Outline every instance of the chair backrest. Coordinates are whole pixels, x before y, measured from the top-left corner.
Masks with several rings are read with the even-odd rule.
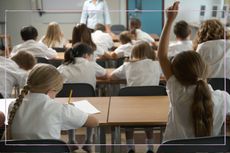
[[[230,150],[230,137],[228,136],[217,136],[213,137],[205,137],[201,138],[185,139],[172,140],[164,142],[163,145],[160,145],[157,151],[157,153],[173,153],[177,152],[184,153],[206,152],[229,152]],[[225,141],[225,137],[226,139],[226,144]]]
[[[36,57],[37,61],[37,63],[44,63],[49,64],[49,62],[46,58],[42,57]]]
[[[64,86],[63,87],[62,90],[58,93],[56,97],[69,97],[70,92],[72,89],[72,97],[95,97],[95,91],[93,87],[92,86],[92,85],[85,83],[66,83],[62,85]]]
[[[48,60],[49,63],[50,64],[56,67],[56,68],[60,66],[61,65],[63,61],[58,59],[52,59]]]
[[[111,27],[111,31],[116,34],[118,35],[122,32],[126,30],[125,26],[123,25],[118,24],[116,25],[112,25]]]
[[[33,153],[37,152],[56,153],[69,153],[71,152],[69,148],[66,143],[60,140],[52,139],[39,139],[37,140],[7,140],[9,141],[1,140],[0,143],[0,151],[3,152],[13,152],[15,153],[20,152]]]
[[[119,94],[119,96],[156,96],[167,95],[166,88],[163,86],[133,86],[131,87],[127,87],[120,89]]]
[[[230,79],[224,78],[210,78],[209,80],[208,78],[208,83],[211,85],[214,90],[218,90],[217,89],[221,90],[225,90],[225,84],[226,86],[226,90],[230,95]],[[226,80],[226,85],[225,83]]]
[[[65,52],[66,50],[66,48],[53,47],[53,49],[57,52]]]
[[[4,98],[2,94],[0,92],[0,99]]]

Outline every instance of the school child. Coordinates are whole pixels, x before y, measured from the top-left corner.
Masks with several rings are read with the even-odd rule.
[[[149,59],[150,54],[156,52],[152,52],[150,45],[146,42],[141,41],[143,42],[138,42],[134,47],[132,51],[131,59],[129,62],[125,63],[121,66],[112,72],[112,73],[110,77],[112,79],[126,79],[127,81],[127,86],[144,86],[159,85],[160,77],[160,67],[158,61],[154,61],[151,59]],[[133,136],[134,136],[133,128],[127,128],[126,131],[126,141],[128,145],[129,153],[131,153],[135,152],[135,149],[133,144],[134,140]],[[153,146],[152,148],[153,140],[153,133],[152,128],[146,128],[145,130],[147,138],[146,143],[149,144],[147,153],[149,153],[153,152]]]
[[[141,30],[141,21],[139,19],[135,18],[131,18],[130,21],[130,31],[133,36],[134,36],[135,40],[139,40],[146,41],[148,43],[153,45],[154,47],[155,45],[154,41],[155,43],[155,41],[149,34]]]
[[[91,34],[93,42],[97,45],[96,46],[100,48],[105,52],[109,50],[113,47],[114,44],[112,38],[109,33],[106,33],[106,29],[104,25],[99,23],[97,25],[96,23],[95,30],[92,34]]]
[[[121,45],[112,52],[106,52],[106,55],[105,53],[104,58],[109,59],[116,59],[124,57],[128,57],[128,59],[131,55],[132,50],[133,46],[132,36],[130,32],[128,31],[125,31],[121,32],[119,36],[119,40],[121,43]]]
[[[27,75],[28,77],[28,73],[27,71],[31,69],[36,63],[36,61],[32,54],[27,53],[29,52],[21,51],[10,59],[3,56],[0,56],[0,75],[2,79],[0,81],[0,91],[1,95],[5,98],[7,98],[11,97],[12,91],[14,87],[23,87],[26,81]]]
[[[168,53],[169,57],[173,57],[177,54],[183,51],[191,50],[193,49],[193,45],[191,39],[190,41],[191,30],[187,22],[183,20],[180,21],[175,24],[175,25],[173,30],[176,37],[176,42],[169,45],[169,51]]]
[[[65,84],[66,83],[87,83],[93,86],[95,90],[96,84],[96,77],[103,78],[107,78],[107,74],[106,70],[97,64],[93,61],[90,61],[93,55],[93,49],[89,46],[87,44],[83,43],[79,42],[81,43],[77,43],[71,48],[67,51],[65,57],[64,64],[58,67],[58,71],[60,72],[64,79]]]
[[[194,42],[194,48],[201,56],[207,63],[209,67],[208,78],[224,78],[226,77],[230,79],[230,42],[229,38],[230,38],[229,32],[225,32],[225,28],[224,27],[220,21],[216,19],[212,19],[210,20],[204,21],[204,22],[199,29],[196,35]]]
[[[23,88],[19,96],[14,103],[11,103],[9,107],[9,112],[10,112],[8,120],[7,138],[10,139],[61,139],[61,130],[75,129],[83,126],[88,127],[93,127],[97,126],[98,122],[96,118],[81,111],[75,107],[71,105],[58,103],[54,99],[57,93],[62,89],[63,83],[63,79],[61,75],[54,66],[46,64],[37,64],[32,70],[29,75],[27,80],[27,84]]]
[[[56,58],[57,56],[57,52],[51,48],[48,48],[47,46],[40,42],[36,42],[36,41],[38,34],[37,29],[35,27],[31,26],[26,26],[21,29],[21,35],[22,39],[24,42],[20,44],[15,46],[13,49],[11,53],[11,56],[13,56],[17,53],[21,51],[25,51],[29,52],[36,57],[43,57],[49,59]]]
[[[158,54],[159,61],[164,74],[166,78],[167,82],[168,93],[170,101],[170,105],[169,116],[164,137],[164,141],[168,140],[177,139],[182,139],[199,137],[210,136],[216,136],[220,134],[222,126],[225,120],[226,114],[230,112],[230,96],[224,91],[218,90],[214,91],[211,86],[207,84],[206,77],[207,79],[207,74],[208,66],[198,53],[193,51],[187,51],[177,54],[174,58],[171,63],[168,58],[168,51],[170,32],[173,22],[176,18],[179,5],[178,1],[168,8],[167,13],[167,20],[164,26],[162,34],[159,45]]]
[[[50,22],[52,23],[49,23],[46,33],[46,35],[41,38],[39,42],[41,42],[45,44],[47,46],[51,48],[64,48],[65,46],[68,42],[64,37],[63,32],[62,32],[60,27],[58,23],[54,22]]]
[[[4,113],[0,111],[0,136],[1,138],[3,134],[5,129],[5,117]]]

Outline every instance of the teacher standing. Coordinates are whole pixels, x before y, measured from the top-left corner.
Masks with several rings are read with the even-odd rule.
[[[106,31],[109,33],[111,33],[110,27],[111,21],[109,12],[107,2],[104,0],[86,0],[84,3],[84,4],[81,17],[80,23],[82,23],[86,24],[88,28],[93,29],[95,29],[95,25],[98,23],[104,24],[106,27]]]

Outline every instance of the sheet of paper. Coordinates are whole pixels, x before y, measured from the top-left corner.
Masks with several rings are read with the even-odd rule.
[[[100,111],[96,108],[89,102],[86,100],[83,100],[79,101],[73,102],[74,106],[81,110],[82,111],[89,114],[93,114],[100,113]]]

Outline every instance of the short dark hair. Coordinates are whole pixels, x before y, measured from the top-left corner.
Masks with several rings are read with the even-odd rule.
[[[183,20],[182,20],[178,22],[177,22],[174,27],[174,33],[178,38],[185,39],[191,34],[191,30],[187,22]]]
[[[106,31],[105,25],[98,23],[97,23],[95,27],[95,30],[100,30],[104,32]]]
[[[27,26],[22,28],[20,34],[21,32],[21,36],[24,41],[30,40],[31,39],[36,40],[36,39],[38,35],[37,29],[35,27],[31,26]]]

